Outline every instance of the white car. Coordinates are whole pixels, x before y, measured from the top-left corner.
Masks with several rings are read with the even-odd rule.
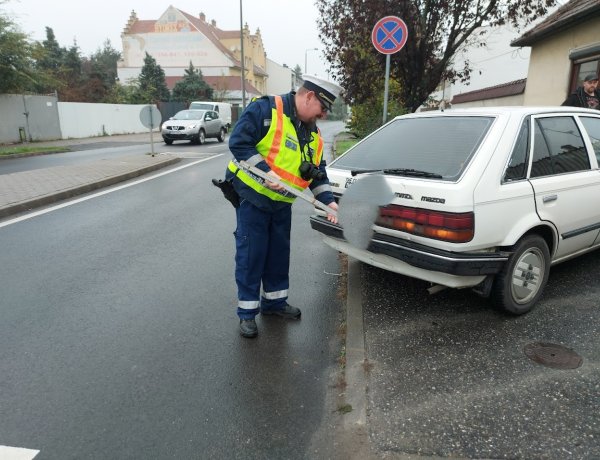
[[[176,140],[188,140],[196,144],[203,144],[207,138],[216,138],[220,143],[225,140],[227,129],[225,124],[217,112],[209,110],[183,110],[178,112],[161,125],[161,134],[166,145],[170,145]]]
[[[310,218],[312,227],[322,233],[326,244],[365,263],[442,286],[457,288],[473,288],[480,294],[491,297],[494,303],[510,313],[519,314],[529,311],[540,297],[548,279],[550,266],[600,247],[600,111],[567,107],[499,107],[426,112],[397,117],[364,139],[330,164],[327,169],[334,193],[340,200],[340,212],[344,206],[343,192],[362,174],[381,174],[395,195],[388,205],[379,207],[378,215],[371,229],[373,235],[366,249],[344,239],[343,226],[329,223],[320,212]]]

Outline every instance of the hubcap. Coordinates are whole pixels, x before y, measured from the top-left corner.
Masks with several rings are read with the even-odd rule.
[[[519,304],[524,304],[530,301],[538,292],[540,288],[541,278],[545,271],[545,262],[542,252],[537,248],[530,248],[522,254],[515,265],[512,275],[512,280],[511,293],[515,302]]]

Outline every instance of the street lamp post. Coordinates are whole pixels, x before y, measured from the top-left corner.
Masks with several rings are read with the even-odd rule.
[[[318,48],[310,48],[305,50],[305,75],[307,72],[307,55],[308,51],[318,51]]]

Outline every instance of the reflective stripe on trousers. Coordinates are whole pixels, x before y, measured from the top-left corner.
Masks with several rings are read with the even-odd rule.
[[[253,318],[261,309],[274,309],[281,308],[287,301],[289,282],[290,235],[292,214],[291,206],[286,206],[274,213],[265,212],[257,208],[245,199],[236,210],[237,226],[235,233],[236,249],[235,260],[236,264],[235,275],[238,292],[238,316],[243,319]],[[264,293],[261,299],[261,284]]]

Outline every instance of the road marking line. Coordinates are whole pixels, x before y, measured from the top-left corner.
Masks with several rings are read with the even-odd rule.
[[[40,451],[31,449],[19,448],[0,445],[0,459],[5,460],[30,460],[34,458]]]
[[[41,210],[3,222],[0,222],[0,228],[23,221],[57,210],[95,198],[151,180],[195,165],[218,157],[224,154],[218,154],[207,158],[201,159],[160,173],[122,185],[87,196]],[[1,456],[0,459],[4,460]]]

